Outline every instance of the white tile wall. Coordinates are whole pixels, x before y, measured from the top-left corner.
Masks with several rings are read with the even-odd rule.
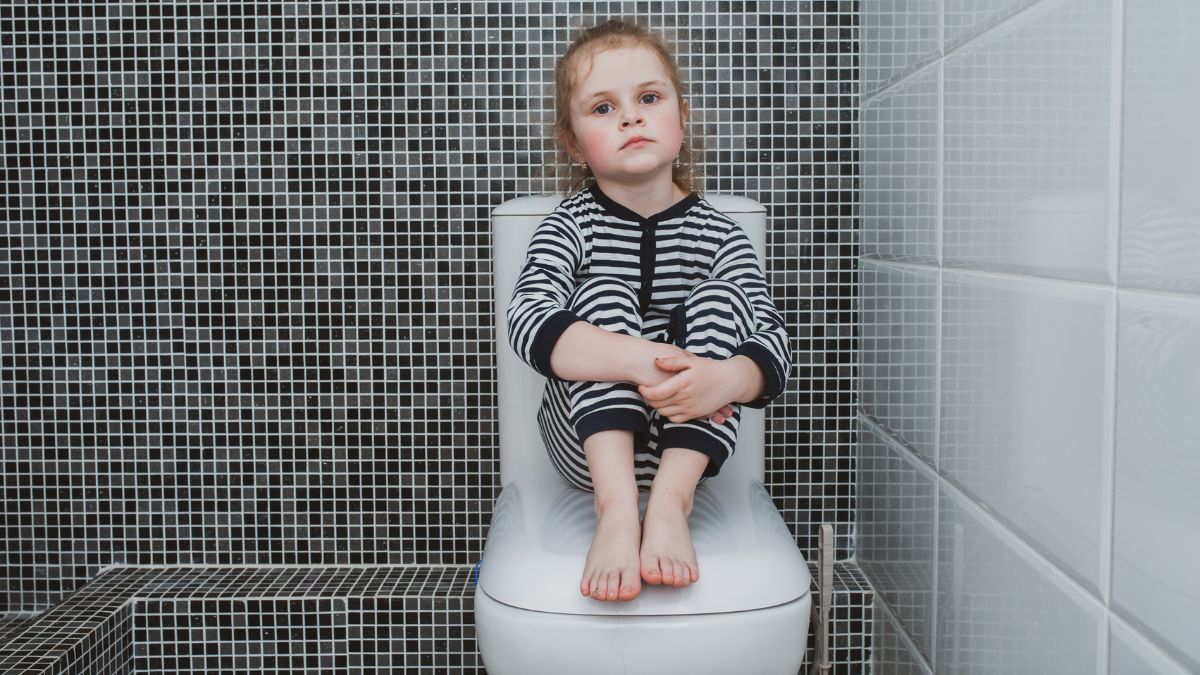
[[[1089,674],[1102,672],[1105,659],[1104,606],[1046,561],[956,489],[942,489],[939,498],[937,611],[937,648],[933,665],[937,673],[1022,673]]]
[[[1200,133],[1195,122],[1200,103],[1200,41],[1197,37],[1200,20],[1200,4],[1191,0],[1160,1],[1128,4],[1125,19],[1125,61],[1121,204],[1122,208],[1120,285],[1200,293],[1200,167]]]
[[[947,51],[1000,22],[1014,13],[1033,4],[1037,0],[943,0],[943,31],[945,47]]]
[[[944,216],[943,263],[951,266],[1019,272],[1061,278],[1111,282],[1106,189],[1109,177],[1111,17],[1107,3],[1095,0],[1047,1],[985,33],[946,57],[944,65]]]
[[[872,3],[862,3],[863,26],[904,25],[891,35],[905,44],[864,41],[864,64],[911,64],[863,83],[863,246],[861,259],[859,553],[891,623],[880,634],[883,662],[912,670],[932,643],[929,666],[937,673],[1200,673],[1200,535],[1200,430],[1200,162],[1200,69],[1200,4],[1186,0],[1135,3],[1124,0],[942,0],[940,49],[927,45],[925,11],[905,22]],[[911,570],[931,560],[936,600],[931,609],[919,604]],[[935,549],[926,552],[918,535],[901,544],[895,534],[919,532],[923,522],[937,528]]]
[[[947,270],[943,273],[942,304],[940,471],[1025,535],[1037,548],[1055,559],[1099,597],[1101,593],[1102,540],[1110,525],[1101,516],[1110,492],[1104,456],[1111,446],[1111,401],[1108,344],[1112,331],[1114,304],[1111,289],[1018,276],[1007,277]]]
[[[1160,675],[1187,675],[1188,671],[1164,654],[1156,647],[1119,619],[1114,619],[1111,624],[1110,665],[1109,672],[1113,675],[1145,675],[1149,673]]]
[[[938,254],[938,145],[939,65],[935,64],[864,104],[860,121],[862,134],[861,154],[862,196],[860,224],[860,254],[918,262],[936,262]]]
[[[909,640],[903,629],[892,615],[886,604],[876,601],[873,611],[873,627],[874,631],[872,645],[872,672],[890,675],[932,675],[932,671],[926,662],[922,661],[915,652],[915,648]]]
[[[885,84],[896,80],[905,74],[938,57],[940,53],[939,34],[940,0],[869,0],[869,11],[860,13],[860,38],[862,54],[860,73],[861,83],[861,95],[865,98]]]
[[[1200,439],[1195,426],[1200,407],[1200,297],[1163,297],[1122,289],[1119,300],[1120,314],[1118,364],[1115,507],[1113,535],[1113,605],[1122,615],[1136,621],[1192,668],[1200,670],[1200,539],[1197,522],[1200,517]]]
[[[928,267],[894,265],[863,258],[860,270],[861,297],[860,318],[860,408],[893,435],[908,444],[930,465],[935,465],[937,399],[938,271]]]
[[[864,417],[859,425],[858,504],[858,558],[861,568],[872,579],[874,587],[924,655],[932,655],[933,615],[934,523],[937,507],[936,476],[933,470],[891,440],[883,429]]]

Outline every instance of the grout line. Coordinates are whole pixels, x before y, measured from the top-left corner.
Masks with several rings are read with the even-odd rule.
[[[936,53],[932,51],[919,58],[908,72],[899,77],[887,80],[864,96],[861,91],[861,65],[860,68],[860,105],[865,106],[874,101],[887,95],[889,91],[903,86],[933,65],[942,63],[950,56],[972,46],[986,36],[998,30],[1002,30],[1010,24],[1019,20],[1039,6],[1066,0],[1036,0],[1027,6],[1017,10],[947,50],[945,44],[945,26],[944,5],[939,12],[939,37]],[[928,62],[924,60],[932,58]]]
[[[946,60],[945,37],[945,0],[941,4],[941,54],[937,84],[935,236],[935,261],[937,278],[935,320],[934,432],[932,442],[935,475],[939,475],[941,463],[941,449],[940,434],[942,422],[940,413],[942,398],[942,354],[945,216],[945,163],[946,159],[945,140],[945,66]],[[939,585],[941,580],[939,538],[941,525],[940,518],[942,493],[940,480],[934,480],[934,501],[931,606],[930,668],[932,672],[936,672],[938,656],[937,649],[939,638]]]
[[[926,479],[935,480],[940,476],[924,457],[919,454],[906,442],[898,438],[890,432],[877,420],[865,412],[860,412],[860,420],[865,422],[879,437],[905,451],[905,459],[910,461],[916,469],[926,474]]]
[[[937,272],[935,324],[934,412],[933,455],[935,476],[940,476],[941,456],[940,432],[942,423],[940,412],[942,399],[941,377],[942,373],[943,285],[943,273],[940,267]],[[940,556],[939,545],[941,524],[940,520],[941,480],[934,480],[933,534],[931,604],[931,620],[930,668],[936,673],[939,611]]]
[[[915,657],[919,665],[923,666],[929,674],[935,672],[932,663],[932,658],[927,662],[925,656],[915,644],[915,642],[904,628],[904,626],[891,608],[881,594],[876,593],[874,597],[879,607],[883,609],[886,615],[886,619],[891,621],[894,626],[899,628],[898,637],[909,651],[911,655]],[[931,657],[936,654],[936,650],[931,650],[935,654],[931,654]]]
[[[945,63],[943,59],[938,65],[937,94],[936,148],[935,220],[935,260],[938,267],[942,267],[944,259],[945,215],[944,198],[945,164],[946,155],[945,150]]]
[[[1101,290],[1109,291],[1113,288],[1111,283],[1027,274],[1012,272],[962,267],[950,267],[942,266],[942,271],[947,273],[998,280],[1031,283],[1043,283],[1067,286],[1075,288]]]
[[[1092,601],[1103,608],[1103,601],[1070,574],[1059,564],[1042,553],[1007,524],[985,504],[976,500],[947,477],[939,475],[939,482],[945,485],[947,493],[961,510],[973,512],[968,514],[975,518],[986,531],[1030,566],[1034,572],[1063,589],[1072,591],[1085,601]]]
[[[1017,22],[1040,6],[1063,2],[1067,0],[1034,0],[1034,1],[1002,18],[966,39],[961,41],[949,50],[945,50],[943,45],[943,57],[956,53],[978,42],[985,36],[999,30],[1003,30],[1011,24]]]
[[[1122,193],[1122,161],[1124,79],[1123,65],[1124,57],[1124,17],[1122,9],[1123,0],[1112,0],[1112,8],[1110,94],[1108,208],[1109,275],[1114,286],[1119,286],[1120,266],[1120,236]]]
[[[868,96],[860,97],[860,108],[865,108],[891,95],[940,65],[942,59],[936,56],[928,62],[920,62],[918,66],[896,79],[888,82],[883,86],[871,92]]]
[[[1105,607],[1100,662],[1105,672],[1110,670],[1109,656],[1112,648],[1112,597],[1114,584],[1116,497],[1118,383],[1121,292],[1118,292],[1120,279],[1120,246],[1122,170],[1123,156],[1122,149],[1124,112],[1123,107],[1124,95],[1125,17],[1123,0],[1112,0],[1112,58],[1110,112],[1109,218],[1110,276],[1113,280],[1112,299],[1112,326],[1108,331],[1109,371],[1105,384],[1108,397],[1107,403],[1111,418],[1106,430],[1108,438],[1104,448],[1105,455],[1102,467],[1110,492],[1102,510],[1102,517],[1107,518],[1108,527],[1101,542],[1102,547],[1107,547],[1107,556],[1102,556],[1101,583],[1101,598]]]

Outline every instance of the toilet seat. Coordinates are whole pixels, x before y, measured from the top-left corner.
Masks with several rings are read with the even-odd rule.
[[[811,599],[808,595],[783,605],[753,611],[689,616],[595,616],[554,614],[514,608],[496,601],[477,588],[474,601],[479,649],[489,675],[654,675],[681,673],[696,675],[797,675],[803,664]]]
[[[537,480],[516,479],[506,486],[496,504],[478,576],[479,589],[493,599],[514,608],[559,614],[643,616],[694,615],[751,611],[787,604],[808,595],[811,583],[810,573],[801,553],[765,489],[757,481],[711,479],[697,486],[689,525],[699,565],[700,580],[680,589],[643,583],[641,593],[631,601],[600,601],[582,595],[578,588],[596,524],[592,493],[582,491],[560,478],[548,481],[544,476]],[[640,508],[644,515],[648,493],[642,492]]]

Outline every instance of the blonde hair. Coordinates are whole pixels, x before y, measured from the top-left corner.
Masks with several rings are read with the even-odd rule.
[[[580,61],[608,49],[631,47],[647,48],[659,58],[677,94],[680,110],[683,104],[683,91],[673,49],[664,38],[651,32],[647,27],[622,19],[611,19],[579,33],[555,67],[556,116],[553,133],[556,144],[556,152],[553,166],[560,191],[565,194],[572,194],[596,182],[591,170],[573,162],[565,141],[576,142],[570,119],[570,102],[578,86],[577,65]],[[672,180],[681,190],[703,194],[703,175],[699,167],[703,151],[698,134],[688,133],[685,127],[685,142],[672,169]]]

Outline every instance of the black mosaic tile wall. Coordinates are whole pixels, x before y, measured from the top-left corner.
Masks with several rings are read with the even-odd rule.
[[[770,209],[768,275],[793,334],[797,366],[788,390],[768,415],[767,486],[811,561],[819,522],[837,523],[842,557],[848,556],[853,504],[856,32],[854,2],[547,2],[543,3],[120,1],[0,3],[0,441],[3,453],[0,613],[45,609],[111,564],[472,564],[481,552],[498,483],[489,221],[490,210],[510,198],[555,190],[540,170],[551,151],[552,67],[577,28],[614,14],[641,17],[653,26],[677,30],[696,133],[708,149],[707,190],[753,197]]]

